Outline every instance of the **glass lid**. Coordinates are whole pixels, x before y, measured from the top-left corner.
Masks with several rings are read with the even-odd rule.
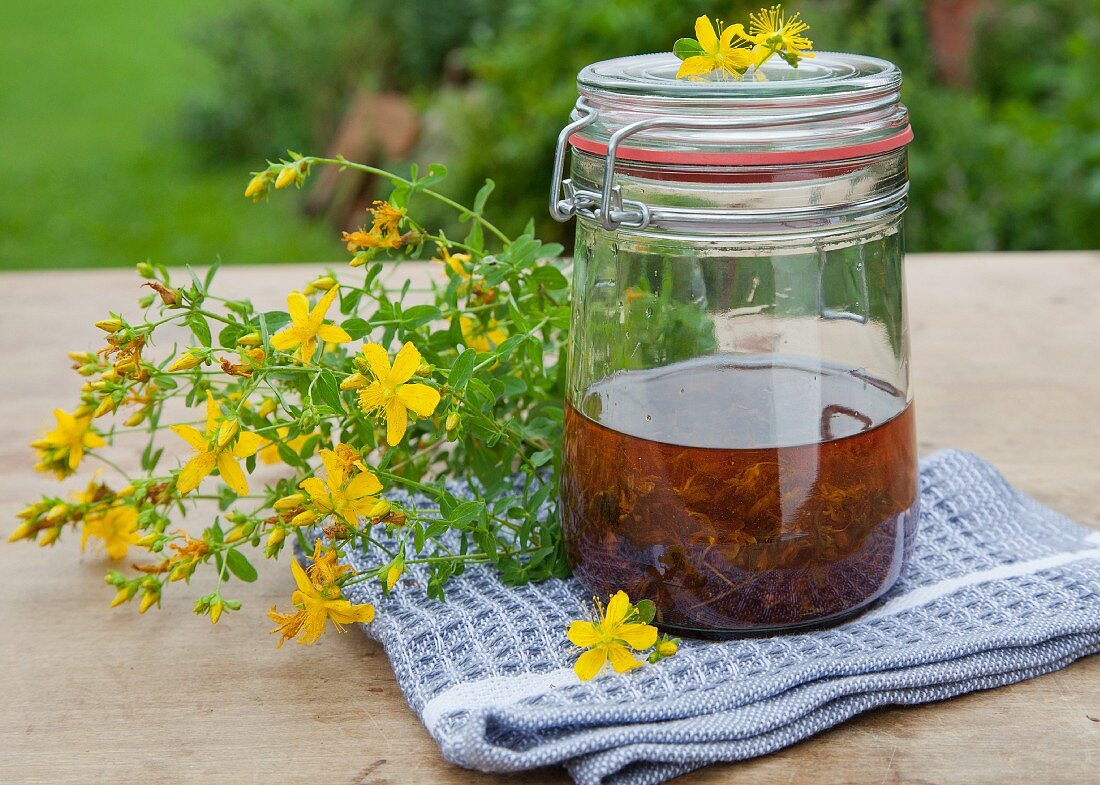
[[[598,62],[585,67],[578,76],[578,85],[583,95],[593,91],[609,94],[712,100],[767,98],[845,93],[864,93],[868,91],[897,90],[901,82],[901,72],[893,63],[869,56],[817,51],[814,57],[801,60],[795,69],[779,58],[772,58],[756,73],[743,78],[719,77],[676,79],[680,61],[675,55],[666,52],[626,57]]]
[[[607,60],[589,65],[577,75],[580,98],[571,118],[577,131],[568,138],[574,149],[602,155],[615,146],[623,159],[672,163],[734,165],[801,163],[867,156],[902,147],[912,138],[907,111],[900,101],[901,71],[889,61],[862,55],[818,51],[814,57],[801,60],[796,69],[779,58],[771,58],[759,71],[742,77],[675,78],[681,61],[672,53],[658,53]]]

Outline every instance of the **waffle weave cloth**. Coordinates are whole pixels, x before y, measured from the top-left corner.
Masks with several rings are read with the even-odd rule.
[[[917,705],[1050,673],[1100,649],[1100,533],[1083,527],[1014,490],[986,461],[962,451],[943,451],[921,462],[921,516],[911,561],[894,588],[875,607],[841,626],[803,633],[719,642],[685,640],[677,656],[622,675],[606,670],[591,682],[579,683],[571,667],[578,653],[564,635],[569,621],[580,616],[588,593],[572,578],[516,587],[504,586],[487,566],[473,567],[447,585],[447,603],[430,600],[414,585],[425,577],[410,567],[408,585],[384,598],[373,582],[347,587],[350,600],[377,604],[377,619],[364,629],[384,647],[405,697],[450,762],[482,771],[507,772],[559,764],[581,785],[644,785],[661,782],[712,763],[734,761],[769,754],[880,705]],[[346,558],[353,567],[365,567],[366,555],[353,552]]]

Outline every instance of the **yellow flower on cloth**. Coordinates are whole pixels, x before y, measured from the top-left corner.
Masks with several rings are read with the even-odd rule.
[[[257,434],[240,430],[236,419],[224,418],[212,394],[207,390],[207,411],[205,434],[188,425],[175,425],[170,428],[197,451],[178,475],[177,487],[181,496],[195,489],[216,467],[225,483],[238,495],[248,494],[248,485],[238,460],[254,455],[264,444],[265,440]]]
[[[699,53],[683,58],[675,78],[704,75],[716,71],[731,75],[739,75],[744,73],[752,62],[752,56],[749,50],[733,43],[735,36],[744,39],[744,26],[739,24],[723,28],[720,23],[718,34],[709,18],[705,15],[697,18],[695,28],[697,48],[693,46],[691,50]],[[691,39],[680,39],[689,43]]]
[[[797,63],[798,58],[813,58],[812,41],[801,34],[809,29],[809,25],[801,20],[799,12],[787,17],[779,4],[750,15],[749,35],[741,37],[755,45],[752,51],[754,65],[758,67],[774,54],[781,54],[792,66]]]
[[[489,352],[497,347],[507,339],[507,334],[498,324],[497,320],[490,317],[486,323],[476,318],[461,316],[460,321],[460,328],[467,347],[481,353]]]
[[[130,545],[136,544],[140,538],[137,532],[138,511],[133,507],[118,505],[110,508],[103,512],[86,517],[83,524],[81,550],[85,549],[88,540],[92,537],[102,540],[107,554],[110,559],[117,561],[125,557]]]
[[[375,615],[374,607],[369,604],[354,605],[343,597],[339,586],[329,579],[329,575],[323,570],[316,571],[313,580],[295,559],[291,561],[291,570],[298,589],[292,593],[291,600],[298,610],[291,614],[279,613],[276,607],[272,607],[268,614],[270,619],[278,625],[272,632],[282,634],[276,646],[281,647],[286,641],[297,637],[299,643],[308,645],[315,643],[324,631],[328,620],[341,632],[344,624],[372,622]]]
[[[92,429],[90,416],[78,417],[61,409],[55,409],[53,413],[56,421],[56,428],[29,445],[39,452],[39,460],[35,467],[38,472],[53,471],[58,479],[63,479],[73,473],[82,460],[85,450],[103,447],[106,443],[102,437]]]
[[[356,379],[351,387],[366,387],[359,392],[359,405],[366,414],[384,413],[387,427],[387,443],[394,447],[401,442],[407,429],[409,409],[422,417],[428,417],[434,412],[440,401],[440,393],[429,385],[416,383],[408,383],[421,363],[421,355],[413,344],[405,343],[398,352],[391,367],[386,350],[380,344],[370,343],[363,346],[362,352],[374,379],[368,384],[364,378]]]
[[[299,486],[306,491],[313,506],[324,516],[331,515],[341,519],[350,527],[357,528],[359,519],[384,512],[377,495],[382,489],[382,485],[374,474],[368,471],[363,471],[349,477],[336,452],[332,450],[321,450],[320,455],[327,474],[325,482],[313,476],[302,481]]]
[[[583,681],[589,680],[598,674],[609,659],[615,672],[621,673],[640,667],[644,663],[631,653],[631,649],[642,650],[652,647],[657,640],[658,630],[655,626],[631,621],[638,615],[625,592],[619,591],[610,600],[605,610],[596,602],[596,618],[592,621],[576,620],[571,623],[567,633],[568,639],[577,646],[589,650],[581,654],[574,666],[575,674]]]
[[[293,291],[287,297],[288,310],[292,323],[270,337],[270,346],[281,351],[297,348],[296,354],[302,363],[309,363],[316,351],[318,340],[334,343],[344,343],[352,340],[351,336],[343,329],[335,325],[324,323],[326,313],[334,301],[338,290],[334,287],[326,293],[310,311],[308,299],[301,292]]]

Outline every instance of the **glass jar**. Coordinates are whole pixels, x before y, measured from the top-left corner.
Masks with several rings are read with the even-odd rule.
[[[574,574],[598,597],[620,590],[656,603],[658,624],[681,633],[719,636],[793,629],[837,621],[870,604],[893,584],[904,566],[917,522],[917,466],[904,289],[902,218],[908,189],[906,147],[912,136],[899,93],[901,74],[894,64],[868,57],[822,52],[793,69],[775,57],[754,80],[676,81],[677,59],[669,53],[624,58],[592,64],[578,75],[580,99],[558,143],[550,210],[559,221],[577,217],[562,479],[562,521]],[[570,178],[562,181],[567,147],[573,151]]]

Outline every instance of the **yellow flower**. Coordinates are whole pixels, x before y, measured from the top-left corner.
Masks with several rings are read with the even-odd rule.
[[[86,517],[83,526],[81,545],[82,552],[91,536],[102,540],[109,559],[117,561],[125,557],[130,545],[136,544],[140,538],[137,532],[138,511],[132,506],[113,506],[104,512]]]
[[[596,602],[596,619],[592,621],[577,620],[572,622],[567,633],[569,640],[577,646],[589,650],[580,655],[574,667],[575,672],[582,681],[590,680],[600,671],[609,659],[615,672],[622,673],[644,664],[630,653],[630,649],[641,650],[649,648],[656,642],[658,632],[655,626],[629,621],[637,616],[625,592],[619,591],[609,600],[606,611]]]
[[[303,480],[300,485],[307,493],[313,506],[326,516],[331,514],[341,519],[351,527],[357,528],[360,517],[368,517],[379,502],[377,495],[383,487],[374,474],[368,471],[360,472],[349,479],[335,452],[331,450],[321,450],[320,455],[326,471],[326,478],[324,482],[314,477]]]
[[[302,363],[308,363],[316,351],[318,340],[335,343],[349,342],[353,339],[346,331],[335,325],[324,323],[326,313],[336,296],[338,289],[332,288],[321,298],[311,311],[307,297],[297,291],[291,292],[287,298],[287,304],[292,324],[284,328],[271,337],[270,343],[273,348],[282,351],[297,347],[297,355]]]
[[[372,216],[372,227],[368,230],[362,230],[350,233],[344,231],[342,238],[349,251],[389,248],[395,249],[401,247],[403,239],[398,226],[405,215],[405,209],[395,207],[387,202],[376,200],[368,211]]]
[[[255,433],[240,431],[236,420],[223,418],[219,407],[211,393],[207,390],[207,414],[204,434],[189,425],[171,425],[172,430],[195,449],[196,453],[183,468],[178,477],[177,489],[182,496],[193,490],[217,467],[224,482],[238,495],[248,494],[248,485],[238,460],[254,455],[263,445],[265,440]]]
[[[284,444],[296,453],[300,451],[312,434],[302,434],[286,441],[286,437],[290,431],[289,427],[282,427],[277,429],[278,435],[284,439]],[[281,462],[277,442],[272,442],[259,451],[259,460],[265,464],[273,464]]]
[[[461,316],[460,321],[460,327],[466,346],[480,353],[488,352],[497,347],[507,339],[507,333],[499,327],[496,319],[490,317],[487,323],[473,317]]]
[[[30,444],[39,452],[39,461],[35,467],[39,472],[53,471],[59,480],[72,474],[78,466],[86,450],[105,446],[105,440],[91,428],[91,416],[79,417],[56,408],[53,413],[56,421],[56,428]]]
[[[786,17],[780,4],[750,15],[749,36],[740,36],[755,45],[752,51],[754,65],[759,67],[774,54],[779,54],[790,63],[794,65],[799,57],[810,58],[814,57],[811,40],[801,35],[810,26],[800,19],[799,13]]]
[[[298,589],[292,593],[291,602],[298,608],[294,614],[281,614],[273,606],[267,615],[278,625],[271,633],[282,633],[277,647],[296,636],[301,644],[313,644],[325,630],[326,622],[330,619],[338,630],[343,631],[342,625],[353,623],[369,623],[374,619],[375,611],[371,604],[354,605],[343,597],[339,586],[333,582],[325,580],[327,576],[318,572],[316,584],[297,561],[293,560],[290,566]]]
[[[445,268],[444,274],[447,268],[457,276],[464,279],[470,279],[470,273],[467,267],[471,260],[471,255],[467,253],[450,254],[448,247],[444,244],[440,243],[438,246],[440,256],[431,260],[443,264]]]
[[[723,28],[719,22],[720,34],[716,32],[714,26],[706,15],[697,18],[695,25],[696,40],[703,54],[686,57],[681,63],[675,78],[706,75],[717,70],[730,75],[739,75],[744,73],[752,62],[750,50],[733,45],[734,36],[744,38],[744,27],[739,24]]]
[[[387,442],[391,447],[400,443],[407,429],[408,409],[422,417],[430,416],[440,402],[440,393],[426,384],[408,384],[421,362],[421,355],[413,344],[405,343],[395,357],[392,368],[386,351],[380,344],[370,343],[362,347],[367,364],[375,379],[359,393],[359,405],[368,415],[378,411],[384,412],[387,425]]]

